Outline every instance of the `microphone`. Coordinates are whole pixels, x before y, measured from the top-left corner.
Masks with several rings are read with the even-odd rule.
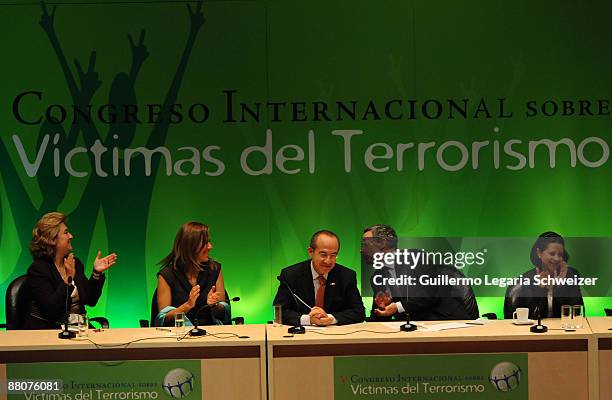
[[[298,307],[297,301],[301,302],[302,304],[310,310],[312,310],[312,307],[310,306],[303,300],[293,292],[293,291],[286,281],[279,275],[278,277],[277,275],[277,280],[278,280],[287,287],[296,302],[296,310]],[[331,284],[335,286],[335,283]]]
[[[280,276],[277,276],[277,280],[286,286],[290,292],[294,300],[296,308],[296,312],[298,309],[298,300],[305,306],[310,310],[312,310],[312,308],[298,296],[295,294],[289,284]],[[288,328],[288,333],[293,334],[304,334],[306,330],[303,326],[301,326],[299,317],[297,319],[298,325]]]
[[[73,289],[73,280],[72,276],[68,276],[68,283],[66,288],[65,305],[64,324],[64,328],[58,335],[58,339],[71,339],[76,337],[76,333],[68,330],[69,314],[70,295]]]
[[[210,304],[206,304],[198,309],[195,315],[194,322],[194,328],[192,328],[189,332],[189,336],[202,336],[207,334],[206,330],[198,328],[198,319],[197,317],[199,313],[214,306],[215,306],[222,302],[220,301]],[[230,299],[227,300],[230,302],[235,302],[240,301],[240,297],[234,297]]]
[[[539,307],[536,307],[534,314],[535,314],[538,321],[537,325],[531,327],[530,330],[533,333],[544,333],[548,331],[548,330],[547,326],[542,325],[541,320],[541,313],[540,315]]]
[[[406,312],[406,324],[400,326],[400,330],[402,331],[409,332],[417,330],[417,326],[411,323],[410,320],[409,314],[410,313]]]

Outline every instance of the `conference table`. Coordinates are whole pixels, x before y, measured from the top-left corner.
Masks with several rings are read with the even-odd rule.
[[[594,369],[589,364],[589,344],[592,335],[588,325],[574,331],[562,331],[560,320],[551,319],[542,321],[550,329],[545,333],[530,333],[530,326],[516,325],[507,320],[493,320],[485,324],[446,330],[436,330],[441,322],[422,323],[414,332],[399,332],[399,323],[371,323],[308,329],[305,334],[288,337],[286,327],[268,327],[267,331],[269,396],[271,400],[320,398],[325,399],[396,397],[402,394],[411,399],[444,398],[444,394],[469,393],[469,398],[498,398],[576,400],[598,398],[592,389],[596,383],[588,375]],[[599,369],[609,377],[609,363]],[[496,392],[505,391],[504,397],[493,397]],[[604,361],[610,362],[610,351]],[[514,373],[516,380],[507,380]]]
[[[71,393],[71,400],[122,400],[167,399],[187,397],[192,392],[201,391],[200,398],[266,399],[266,332],[265,325],[240,325],[236,326],[206,326],[207,336],[193,337],[167,329],[151,328],[89,330],[87,336],[66,340],[59,339],[56,331],[10,331],[0,332],[0,381],[22,379],[62,379],[65,393]],[[6,391],[0,390],[0,399],[7,399]],[[128,394],[115,394],[121,389]],[[165,387],[159,387],[163,380]]]
[[[406,398],[535,399],[612,400],[612,330],[612,318],[589,318],[583,328],[572,331],[561,330],[561,320],[547,319],[542,322],[550,329],[544,334],[531,333],[528,325],[515,325],[509,320],[493,320],[481,325],[465,325],[462,321],[418,323],[417,331],[403,332],[399,330],[400,323],[367,323],[322,328],[308,327],[305,334],[289,335],[287,326],[255,325],[206,327],[208,334],[200,338],[154,328],[89,330],[87,336],[68,340],[58,340],[57,331],[0,331],[0,381],[22,379],[61,379],[64,389],[71,397],[49,398],[37,397],[29,400],[154,400],[187,398],[268,399],[275,400],[292,399]],[[21,395],[8,395],[0,389],[0,400],[28,399]]]
[[[588,321],[592,334],[592,365],[591,369],[597,369],[598,373],[594,374],[595,386],[596,392],[598,386],[599,400],[606,400],[612,399],[612,329],[612,317],[589,317]]]

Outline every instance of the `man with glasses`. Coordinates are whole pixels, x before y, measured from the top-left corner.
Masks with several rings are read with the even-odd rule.
[[[283,269],[280,275],[281,282],[273,304],[282,306],[282,316],[283,324],[290,325],[311,325],[326,326],[336,324],[341,325],[362,322],[365,318],[365,309],[357,287],[356,274],[353,270],[336,263],[340,245],[338,236],[333,232],[326,230],[317,231],[312,237],[308,249],[310,259]]]
[[[370,320],[375,321],[385,321],[393,319],[405,320],[408,312],[411,320],[461,320],[474,319],[478,317],[478,309],[475,297],[471,287],[459,285],[453,286],[446,285],[426,286],[419,283],[421,274],[430,277],[445,275],[455,277],[465,277],[462,273],[453,266],[445,266],[420,264],[412,268],[405,265],[385,264],[380,268],[374,269],[370,282],[373,292],[373,301]],[[365,228],[362,238],[362,253],[363,261],[362,268],[372,268],[375,254],[395,253],[398,248],[398,238],[394,229],[388,225],[378,224]]]

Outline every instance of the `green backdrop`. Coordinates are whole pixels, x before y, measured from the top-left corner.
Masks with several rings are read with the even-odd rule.
[[[32,227],[41,214],[57,209],[69,214],[76,254],[90,267],[97,250],[118,252],[120,261],[110,270],[102,299],[90,314],[108,316],[113,327],[136,326],[139,318],[148,318],[150,299],[156,285],[157,262],[169,252],[177,229],[186,220],[200,220],[211,226],[215,257],[221,262],[229,295],[243,298],[232,310],[252,324],[269,321],[280,268],[304,259],[310,234],[323,227],[338,232],[343,244],[338,262],[359,270],[359,240],[362,227],[375,223],[391,223],[402,237],[535,236],[550,229],[574,237],[612,237],[609,95],[612,89],[609,16],[612,5],[603,1],[580,4],[574,2],[324,1],[209,1],[202,7],[203,27],[196,3],[178,2],[64,2],[47,5],[46,18],[40,3],[0,0],[0,41],[2,45],[0,104],[0,292],[31,263],[28,248]],[[104,105],[138,107],[140,122],[105,123]],[[247,158],[249,169],[269,172],[252,176],[240,160],[247,147],[264,145],[268,128],[273,142],[270,160],[255,151]],[[605,292],[587,299],[588,314],[600,316],[612,297],[609,281]],[[124,150],[143,146],[168,152],[153,156],[148,175],[141,154],[128,159]],[[181,111],[181,123],[150,122],[161,108]],[[500,312],[503,300],[498,296],[480,296],[480,312]],[[93,122],[72,121],[74,106],[92,105]],[[338,130],[360,130],[363,134],[351,136],[350,157]],[[508,265],[510,277],[530,268],[527,253],[521,263]],[[91,149],[97,139],[108,148],[97,165]],[[47,108],[54,119],[65,109],[68,117],[61,125],[44,120]],[[528,144],[542,140],[564,141],[551,151],[545,144]],[[577,266],[595,276],[602,266]],[[42,157],[38,169],[26,165],[34,164],[38,153]],[[142,48],[139,38],[141,29],[146,30]],[[251,112],[240,110],[241,101]],[[282,162],[282,157],[302,159]]]

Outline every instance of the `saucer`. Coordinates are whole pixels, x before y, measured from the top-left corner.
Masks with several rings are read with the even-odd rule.
[[[526,320],[513,320],[512,324],[513,323],[515,325],[532,325],[536,322],[534,320],[528,319]]]

